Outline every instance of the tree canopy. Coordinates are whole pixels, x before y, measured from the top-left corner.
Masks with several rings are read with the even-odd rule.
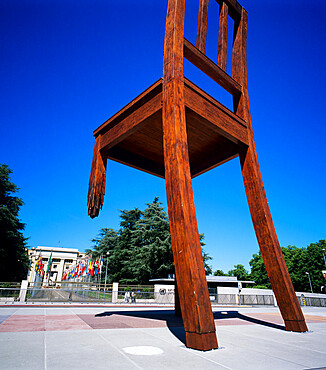
[[[326,240],[321,240],[316,243],[312,243],[305,248],[300,248],[293,246],[281,247],[282,252],[295,290],[299,292],[311,292],[309,277],[310,277],[314,293],[320,293],[323,286],[325,286],[325,280],[321,271],[326,270],[325,261],[323,255],[323,249],[326,250]],[[246,270],[244,266],[240,264],[234,265],[234,269],[229,270],[227,274],[219,269],[214,272],[214,276],[236,276],[240,280],[252,280],[256,283],[252,287],[271,289],[271,287],[264,263],[262,257],[260,250],[258,253],[253,254],[252,258],[249,262],[251,269],[250,273]]]
[[[174,267],[168,217],[158,197],[155,197],[152,203],[147,203],[144,212],[136,208],[129,210],[122,210],[120,214],[120,228],[117,232],[111,228],[103,228],[95,239],[93,239],[94,245],[93,250],[87,250],[95,257],[104,256],[104,266],[108,257],[108,282],[118,282],[122,284],[148,284],[149,279],[166,277],[170,274],[174,274]],[[206,274],[211,273],[211,268],[207,263],[211,258],[207,253],[203,251],[203,256]],[[200,238],[202,247],[205,245],[203,241],[204,235],[200,233]]]
[[[174,273],[174,267],[168,218],[160,200],[156,196],[152,203],[147,203],[144,211],[137,208],[120,211],[120,227],[117,231],[110,228],[103,228],[97,237],[93,239],[94,244],[93,248],[87,251],[95,257],[104,256],[104,267],[108,260],[108,282],[118,282],[122,284],[148,284],[149,279],[162,278]],[[309,272],[314,292],[320,292],[325,282],[321,271],[326,269],[322,253],[326,246],[326,240],[321,240],[304,248],[300,248],[293,246],[281,247],[294,287],[296,291],[310,292],[309,278],[305,272]],[[252,280],[256,282],[253,287],[266,288],[271,288],[267,274],[260,251],[253,255],[249,263],[251,269],[250,274],[242,264],[237,264],[225,274],[222,270],[215,270],[214,276],[235,276],[240,280]],[[204,244],[204,234],[200,234],[205,271],[207,275],[212,274],[212,270],[208,263],[212,258],[203,250]]]
[[[26,244],[26,237],[25,239],[22,232],[25,226],[19,219],[19,211],[23,203],[22,199],[13,195],[19,191],[16,185],[12,182],[10,180],[11,169],[5,164],[1,164],[0,167],[0,257],[0,281],[20,281],[26,277],[29,265]]]
[[[282,252],[295,290],[300,291],[307,292],[311,291],[307,271],[311,279],[312,286],[314,292],[319,293],[321,292],[321,287],[325,285],[325,281],[322,274],[322,270],[326,270],[326,268],[323,256],[323,249],[326,249],[326,240],[321,240],[316,243],[312,243],[305,248],[299,248],[295,246],[281,247]],[[255,281],[257,285],[261,285],[270,288],[270,284],[260,251],[259,253],[254,254],[249,263],[251,267],[251,279]]]
[[[216,276],[226,276],[228,275],[221,270],[222,269],[217,269],[214,273],[213,275]]]
[[[236,276],[238,280],[241,280],[246,281],[250,280],[250,276],[249,272],[245,269],[244,265],[240,264],[236,264],[238,265],[234,265],[234,269],[228,271],[228,276]]]

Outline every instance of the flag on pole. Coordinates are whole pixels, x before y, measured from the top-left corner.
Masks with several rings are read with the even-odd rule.
[[[94,274],[95,261],[91,261],[91,276],[95,275]]]
[[[52,262],[52,252],[51,252],[48,263],[47,267],[46,274],[48,274],[50,270]]]
[[[35,267],[35,271],[41,276],[43,276],[44,273],[43,264],[41,253],[42,252],[40,252],[38,257],[36,261]]]
[[[85,271],[87,266],[87,262],[85,258],[83,261],[82,268],[82,275],[85,275]]]
[[[92,257],[89,258],[88,271],[88,275],[93,275],[92,272]]]
[[[83,263],[81,260],[79,263],[79,267],[78,276],[80,277],[82,274]]]
[[[38,271],[41,277],[43,277],[44,273],[44,268],[43,264],[42,257],[41,258],[40,263]]]
[[[41,253],[39,253],[39,255],[36,261],[35,266],[35,270],[37,273],[38,269],[40,263],[41,257]]]

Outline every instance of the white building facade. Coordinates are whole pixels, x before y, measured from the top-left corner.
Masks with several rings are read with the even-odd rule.
[[[60,282],[64,272],[69,270],[73,266],[80,262],[81,260],[85,259],[85,253],[78,252],[78,249],[55,247],[37,246],[39,247],[33,248],[28,250],[28,254],[30,261],[30,265],[28,277],[28,283],[34,283],[36,276],[37,272],[35,270],[36,262],[39,256],[41,256],[43,265],[44,273],[42,279],[43,285],[53,285],[58,282]],[[50,267],[49,274],[46,274],[51,254],[52,254]]]

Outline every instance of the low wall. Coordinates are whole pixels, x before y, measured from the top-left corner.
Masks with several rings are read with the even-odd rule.
[[[85,287],[74,287],[57,289],[47,288],[34,288],[22,289],[27,285],[23,282],[21,288],[0,288],[0,302],[11,302],[18,301],[22,302],[27,301],[46,301],[53,302],[57,301],[66,302],[93,302],[97,301],[117,303],[121,303],[125,302],[124,298],[125,290],[119,291],[119,283],[113,283],[112,289],[106,291],[98,289],[85,289]],[[237,287],[219,287],[210,290],[210,299],[212,304],[231,305],[273,305],[277,306],[277,302],[271,289],[243,288],[240,293]],[[136,303],[174,304],[174,285],[155,284],[153,292],[136,290]],[[300,305],[305,306],[309,306],[326,307],[326,294],[296,292]]]

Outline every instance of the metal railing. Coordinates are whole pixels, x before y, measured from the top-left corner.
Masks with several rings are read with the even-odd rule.
[[[299,302],[301,306],[307,306],[322,307],[326,307],[326,298],[318,297],[306,297],[298,296]]]
[[[28,303],[46,303],[65,302],[69,303],[73,302],[86,303],[105,303],[128,304],[136,303],[141,304],[174,304],[174,293],[169,292],[163,295],[158,292],[135,291],[133,296],[131,291],[129,297],[126,297],[126,291],[99,290],[95,289],[84,288],[73,286],[74,287],[51,288],[35,287],[22,290],[18,288],[0,288],[0,303],[12,303],[20,301],[20,297],[23,291],[25,295],[24,301]]]
[[[240,295],[240,300],[242,305],[274,305],[274,299],[273,295]]]
[[[215,295],[210,294],[210,299],[212,304],[222,304],[228,305],[232,304],[233,305],[237,303],[237,296],[234,294],[213,294]]]
[[[0,287],[0,303],[28,302],[32,303],[61,302],[86,302],[90,303],[137,304],[149,304],[174,305],[174,292],[163,289],[159,292],[154,292],[153,290],[146,287],[142,290],[135,287],[120,287],[119,291],[113,291],[111,284],[105,291],[102,286],[86,283],[63,283],[59,286],[53,287],[45,287],[39,284],[30,285],[26,290],[21,289],[13,285],[9,287]],[[213,294],[210,291],[210,299],[212,304],[225,305],[274,305],[274,299],[273,295],[225,294]],[[326,307],[326,298],[322,297],[311,297],[297,296],[301,306],[305,306]],[[132,288],[136,288],[131,291]]]
[[[28,289],[26,300],[28,302],[112,302],[112,295],[111,291],[104,291],[86,288],[74,287],[66,288],[57,289],[45,288],[41,288],[36,290]]]
[[[20,288],[0,288],[0,303],[5,303],[17,301],[19,297],[20,292]]]

